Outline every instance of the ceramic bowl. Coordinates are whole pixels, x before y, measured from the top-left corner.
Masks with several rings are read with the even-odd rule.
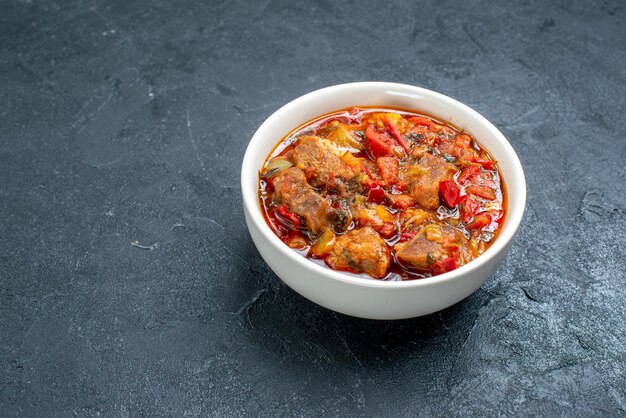
[[[266,119],[252,137],[243,160],[241,172],[241,187],[245,217],[250,234],[260,254],[272,270],[291,288],[306,298],[320,305],[343,314],[372,319],[402,319],[429,314],[451,306],[473,293],[492,275],[505,258],[522,218],[526,200],[526,184],[522,166],[514,150],[500,131],[490,122],[471,108],[445,95],[415,86],[383,82],[360,82],[327,87],[302,96],[283,106]],[[356,277],[318,265],[293,251],[274,234],[263,217],[258,197],[259,172],[268,154],[283,137],[298,126],[318,116],[352,106],[398,107],[428,114],[469,132],[497,161],[506,186],[508,209],[502,229],[496,240],[480,257],[450,272],[430,278],[407,281],[383,281]]]

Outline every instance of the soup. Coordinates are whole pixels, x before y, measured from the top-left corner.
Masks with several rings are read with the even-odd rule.
[[[329,268],[380,280],[409,280],[435,276],[455,269],[479,257],[496,238],[504,219],[506,206],[504,186],[495,161],[470,134],[426,115],[400,109],[355,107],[326,114],[295,129],[279,141],[260,170],[259,196],[266,220],[273,231],[285,244],[306,257]]]

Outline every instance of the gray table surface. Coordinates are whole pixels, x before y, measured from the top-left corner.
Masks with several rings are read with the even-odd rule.
[[[621,1],[421,2],[167,1],[1,1],[0,14],[0,416],[277,415],[444,415],[626,416],[625,376],[626,110],[626,9]],[[241,158],[254,129],[278,107],[301,94],[332,84],[365,80],[395,81],[432,88],[472,106],[498,126],[517,150],[528,175],[528,203],[524,221],[506,262],[477,293],[445,311],[417,319],[392,322],[367,321],[339,315],[310,303],[282,284],[257,254],[244,224],[238,178]]]

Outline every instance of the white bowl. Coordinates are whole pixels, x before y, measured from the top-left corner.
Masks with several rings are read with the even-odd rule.
[[[442,94],[414,86],[382,82],[360,82],[333,86],[315,91],[300,97],[278,109],[260,126],[250,141],[242,163],[241,184],[245,217],[252,238],[259,252],[269,266],[289,287],[315,303],[338,312],[358,317],[376,319],[401,319],[429,314],[453,305],[476,291],[494,272],[504,259],[523,216],[526,198],[526,185],[522,166],[514,150],[499,130],[481,115],[467,106]],[[435,277],[409,281],[381,281],[355,277],[318,265],[293,251],[274,234],[263,217],[258,197],[259,172],[266,157],[281,138],[298,126],[316,117],[351,106],[399,107],[426,113],[465,130],[474,136],[480,144],[486,148],[497,161],[506,186],[508,209],[502,229],[494,243],[477,259],[452,271]]]

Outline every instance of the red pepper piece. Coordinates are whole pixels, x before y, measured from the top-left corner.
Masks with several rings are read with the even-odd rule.
[[[456,261],[450,257],[445,259],[436,261],[431,267],[433,275],[437,275],[445,273],[453,270],[457,268]]]
[[[463,185],[466,181],[470,180],[474,177],[480,174],[481,169],[477,166],[470,166],[466,168],[465,168],[458,177],[457,179],[458,183]]]
[[[453,180],[447,180],[439,183],[439,192],[440,196],[444,202],[449,208],[453,208],[462,201],[460,193],[460,190]]]
[[[376,158],[389,155],[393,155],[392,144],[393,140],[383,133],[378,132],[373,124],[370,124],[366,129],[365,135],[368,141],[368,149],[372,157]]]
[[[384,114],[384,118],[388,127],[389,130],[392,135],[396,140],[407,152],[407,154],[410,150],[410,147],[402,137],[400,133],[388,116],[387,114]]]
[[[384,200],[385,196],[385,192],[383,188],[378,185],[376,185],[370,189],[368,195],[368,201],[371,202],[376,203],[380,203]]]
[[[382,177],[385,182],[389,184],[393,184],[398,182],[399,166],[398,160],[394,157],[388,156],[377,158],[376,162],[379,169]]]
[[[465,228],[468,230],[482,229],[484,227],[490,224],[491,220],[491,218],[489,214],[485,212],[484,212],[475,216],[473,221],[466,225]]]
[[[300,220],[297,214],[294,213],[289,211],[284,205],[282,205],[277,208],[277,212],[281,215],[280,216],[292,224],[295,229],[299,228],[301,224]]]
[[[461,216],[461,220],[465,223],[470,222],[472,218],[477,211],[480,207],[479,203],[472,197],[467,197],[463,202],[460,207]]]

